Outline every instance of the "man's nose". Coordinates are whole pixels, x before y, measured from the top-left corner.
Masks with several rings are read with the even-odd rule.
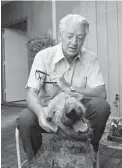
[[[74,36],[72,39],[72,45],[75,46],[77,45],[77,37]]]

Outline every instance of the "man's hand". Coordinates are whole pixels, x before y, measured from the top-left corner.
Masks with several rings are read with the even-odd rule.
[[[64,78],[64,74],[61,76],[55,73],[54,72],[51,76],[51,80],[52,82],[56,82],[58,87],[59,87],[61,91],[68,92],[70,92],[70,88],[69,85]]]
[[[65,92],[70,92],[70,89],[69,85],[64,78],[64,75],[63,75],[57,80],[57,84],[60,89]]]
[[[57,132],[58,128],[57,126],[47,120],[48,114],[48,109],[49,108],[45,107],[41,110],[43,111],[39,114],[38,118],[39,124],[42,128],[48,132]]]

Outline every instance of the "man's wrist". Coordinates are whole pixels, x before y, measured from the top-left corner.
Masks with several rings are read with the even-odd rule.
[[[65,92],[70,93],[71,91],[70,87],[67,87],[63,89],[64,91]]]
[[[70,91],[72,92],[76,92],[76,88],[72,86],[70,86]]]
[[[64,90],[64,91],[69,93],[72,92],[76,92],[76,88],[72,86],[68,86],[70,87],[66,87]]]

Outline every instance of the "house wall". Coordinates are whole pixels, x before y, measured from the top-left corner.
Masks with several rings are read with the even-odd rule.
[[[13,1],[11,2],[6,4],[1,7],[1,25],[3,28],[7,28],[9,26],[13,23],[17,23],[17,22],[22,20],[25,18],[27,18],[27,34],[28,40],[33,37],[39,36],[48,32],[48,31],[51,32],[52,30],[52,5],[51,1]],[[29,52],[28,54],[28,72],[30,72],[31,67],[33,59],[33,56],[32,58]],[[2,91],[4,90],[4,85],[2,82]],[[3,82],[4,76],[4,75],[2,75],[2,80]],[[1,94],[3,100],[4,97],[2,93],[2,95]],[[3,55],[2,53],[2,57],[3,59]],[[12,65],[12,62],[11,63]]]
[[[52,32],[52,5],[51,1],[14,1],[12,2],[7,4],[1,7],[1,26],[6,28],[7,27],[13,23],[18,21],[24,18],[27,18],[27,32],[28,40],[33,37],[35,37],[39,36],[48,32]],[[29,53],[28,65],[29,73],[32,63],[33,59]]]
[[[51,29],[52,31],[52,6],[51,1],[14,1],[12,2],[7,4],[3,6],[2,5],[1,12],[1,23],[2,27],[6,27],[6,26],[11,24],[11,23],[21,19],[27,17],[27,30],[28,28],[27,34],[29,38],[32,37],[41,35],[41,33],[46,33]],[[45,20],[46,18],[46,22]]]

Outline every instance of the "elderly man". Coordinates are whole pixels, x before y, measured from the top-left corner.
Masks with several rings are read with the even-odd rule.
[[[27,88],[27,102],[29,109],[28,111],[24,111],[21,115],[17,120],[18,127],[24,149],[27,154],[29,160],[31,160],[41,146],[42,142],[42,132],[56,132],[58,127],[54,126],[54,128],[46,119],[47,108],[50,101],[52,99],[61,92],[72,92],[79,93],[85,96],[91,97],[91,99],[86,103],[87,107],[88,120],[90,121],[91,126],[93,129],[93,136],[91,142],[93,145],[95,151],[97,151],[99,142],[104,131],[107,120],[110,114],[110,107],[106,100],[106,91],[105,86],[96,55],[92,52],[82,47],[89,30],[89,24],[87,20],[83,17],[79,15],[74,14],[70,14],[61,19],[59,27],[59,32],[60,44],[43,50],[37,53],[34,60],[26,88]],[[95,111],[96,115],[91,116]],[[46,81],[51,82],[46,84]]]

